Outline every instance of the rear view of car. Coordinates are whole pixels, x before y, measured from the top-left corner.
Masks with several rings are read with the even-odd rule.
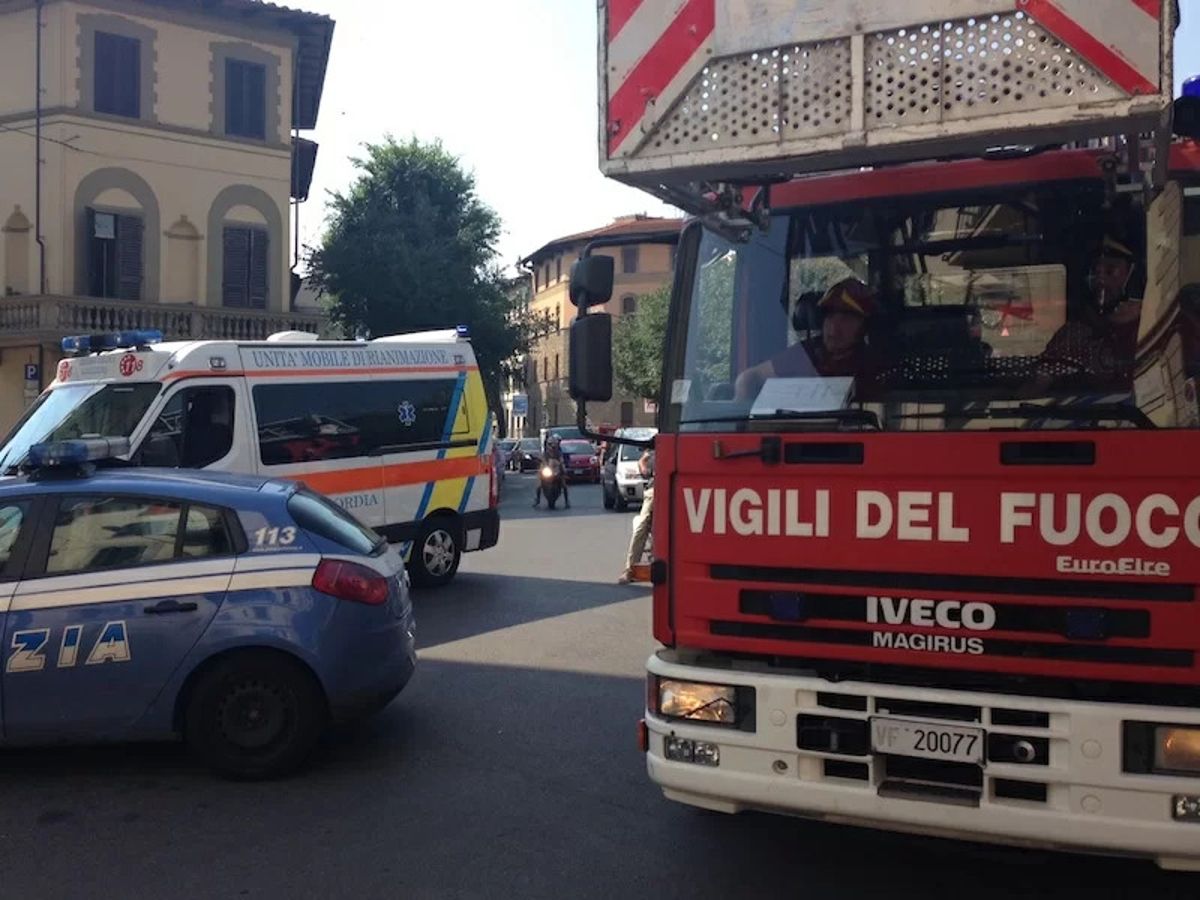
[[[0,563],[11,599],[5,616],[1,744],[21,744],[182,738],[199,759],[220,774],[241,778],[268,777],[292,771],[306,762],[328,722],[356,718],[381,708],[403,688],[415,670],[414,627],[403,560],[380,537],[325,498],[288,483],[256,477],[173,472],[149,469],[91,469],[89,461],[127,451],[127,443],[100,440],[36,446],[30,454],[32,473],[0,482]]]
[[[542,446],[539,440],[535,438],[522,438],[515,451],[516,469],[520,472],[536,471],[540,467],[542,456]]]

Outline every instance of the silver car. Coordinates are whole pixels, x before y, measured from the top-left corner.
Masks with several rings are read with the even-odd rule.
[[[609,446],[602,467],[601,478],[604,508],[624,511],[632,506],[641,507],[647,480],[640,473],[638,464],[644,450],[637,446],[618,444]],[[639,440],[649,440],[657,434],[657,430],[652,428],[620,429],[615,436]]]

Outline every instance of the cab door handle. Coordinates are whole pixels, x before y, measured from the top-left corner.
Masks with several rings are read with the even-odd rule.
[[[144,608],[145,614],[161,614],[185,612],[192,612],[198,610],[198,603],[190,601],[181,602],[173,599],[168,599]]]

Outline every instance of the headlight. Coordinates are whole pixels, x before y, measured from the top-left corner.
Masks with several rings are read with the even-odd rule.
[[[666,679],[659,679],[657,685],[657,711],[662,717],[728,725],[734,725],[737,721],[737,689],[731,686]]]
[[[1200,774],[1200,726],[1186,726],[1139,722],[1124,722],[1123,771],[1138,774],[1185,775]]]
[[[543,467],[541,470],[541,476],[547,478],[552,477],[554,473],[550,467]]]
[[[1154,764],[1155,769],[1175,772],[1200,773],[1200,728],[1191,728],[1160,726],[1155,729],[1154,749],[1155,747]]]

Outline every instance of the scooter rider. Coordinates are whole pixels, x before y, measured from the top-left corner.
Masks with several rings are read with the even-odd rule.
[[[570,508],[569,494],[565,472],[565,466],[562,455],[560,437],[552,432],[546,439],[542,460],[543,464],[553,459],[557,460],[559,464],[559,479],[565,507]],[[534,509],[540,506],[542,494],[541,479],[540,474],[533,504]]]

